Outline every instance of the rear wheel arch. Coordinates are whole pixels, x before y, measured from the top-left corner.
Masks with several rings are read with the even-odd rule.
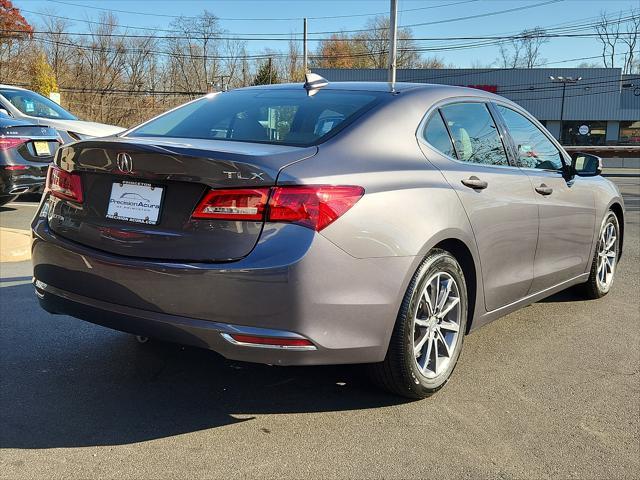
[[[473,320],[475,310],[478,287],[478,280],[479,274],[477,266],[471,251],[463,241],[456,238],[450,238],[441,241],[432,247],[441,249],[450,253],[458,262],[464,274],[467,287],[468,302],[467,317],[467,328],[465,333],[468,333]]]

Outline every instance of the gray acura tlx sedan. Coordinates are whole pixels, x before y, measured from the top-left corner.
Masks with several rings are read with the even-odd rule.
[[[624,206],[619,190],[602,176],[599,158],[583,154],[570,157],[544,127],[521,107],[501,97],[474,89],[426,84],[331,83],[311,74],[306,83],[245,88],[202,97],[116,136],[63,145],[49,171],[46,192],[32,225],[35,291],[44,309],[138,335],[208,348],[232,359],[280,365],[367,363],[373,379],[394,393],[415,398],[426,397],[446,384],[460,356],[464,335],[492,320],[575,284],[583,284],[585,296],[598,299],[610,291],[622,249]]]

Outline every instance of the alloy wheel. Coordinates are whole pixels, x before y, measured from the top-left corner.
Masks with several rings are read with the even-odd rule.
[[[598,245],[597,281],[601,289],[606,290],[610,288],[614,275],[616,266],[618,245],[617,230],[613,221],[609,220],[602,229]]]
[[[419,370],[426,377],[431,379],[435,378],[447,370],[460,334],[460,297],[458,285],[453,277],[445,272],[439,272],[432,275],[427,281],[420,296],[413,323],[414,356]]]

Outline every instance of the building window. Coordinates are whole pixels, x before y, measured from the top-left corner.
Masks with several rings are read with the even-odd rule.
[[[636,145],[640,144],[640,120],[638,121],[624,121],[620,122],[619,135],[619,144],[629,144]]]
[[[562,127],[562,141],[563,145],[606,145],[606,133],[607,123],[604,121],[564,121]]]

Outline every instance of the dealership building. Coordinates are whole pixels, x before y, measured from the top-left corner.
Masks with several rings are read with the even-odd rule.
[[[549,131],[565,145],[631,145],[640,146],[640,74],[624,76],[619,68],[537,68],[529,69],[397,69],[397,81],[441,84],[472,87],[489,91],[513,100],[529,111],[546,126]],[[318,68],[312,70],[330,81],[387,81],[387,69],[324,69]]]

